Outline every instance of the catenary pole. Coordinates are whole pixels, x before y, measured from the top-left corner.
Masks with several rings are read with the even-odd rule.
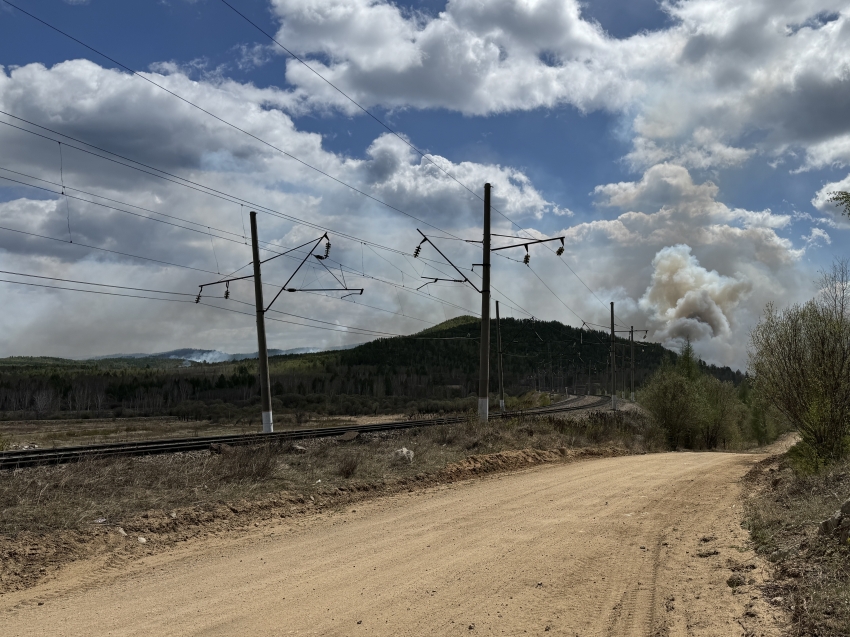
[[[260,379],[263,433],[273,433],[273,426],[267,346],[264,319],[264,306],[262,288],[258,235],[256,218],[257,213],[251,210],[250,215],[255,292],[259,369]]]
[[[489,357],[490,335],[490,267],[491,234],[490,219],[491,210],[490,195],[491,185],[486,182],[484,196],[484,217],[482,279],[481,300],[481,327],[480,350],[479,404],[478,408],[479,421],[485,424],[488,420],[489,414]]]
[[[611,322],[611,337],[610,360],[610,365],[611,377],[610,381],[612,404],[612,410],[616,410],[616,373],[615,375],[616,365],[615,339],[614,302],[610,302]]]
[[[634,333],[634,328],[632,325],[630,328],[630,351],[631,377],[630,398],[633,403],[635,399],[635,390],[634,386],[635,376],[635,366]]]
[[[499,384],[500,402],[500,411],[505,412],[504,386],[502,358],[502,344],[500,328],[500,321],[499,302],[498,299],[495,303],[497,335],[498,363]]]

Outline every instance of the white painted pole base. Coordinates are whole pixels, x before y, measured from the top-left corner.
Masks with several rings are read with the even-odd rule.
[[[630,393],[630,398],[631,402],[635,402],[635,393],[633,392]]]
[[[263,433],[272,433],[273,429],[272,412],[262,412]]]
[[[489,415],[489,398],[480,398],[479,396],[478,407],[479,421],[482,423],[487,423]]]
[[[505,402],[504,400],[500,400],[500,411],[503,412],[505,411]]]

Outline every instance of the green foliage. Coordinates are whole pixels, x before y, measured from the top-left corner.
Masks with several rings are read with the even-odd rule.
[[[318,416],[404,413],[410,416],[464,411],[474,407],[478,388],[480,319],[463,315],[410,336],[374,340],[349,350],[271,357],[270,375],[274,412],[292,415],[299,422]],[[18,357],[0,360],[0,416],[5,418],[118,417],[170,415],[183,419],[254,421],[258,412],[257,360],[208,364],[152,357],[101,359],[89,361]],[[555,322],[502,318],[501,323],[505,388],[508,409],[524,407],[526,401],[512,398],[523,395],[540,407],[549,391],[600,394],[609,384],[607,376],[610,340],[603,331],[582,330]],[[666,356],[678,357],[657,344],[636,343],[636,387],[640,387]],[[680,363],[721,378],[740,382],[741,374],[686,360]],[[491,397],[498,391],[496,339],[492,338],[490,381]],[[618,346],[628,342],[618,338]],[[495,320],[490,330],[495,335]]]
[[[834,204],[839,207],[843,208],[842,214],[850,216],[850,192],[842,191],[835,191],[830,193],[827,201]]]
[[[755,402],[752,389],[743,383],[737,388],[730,382],[721,380],[706,373],[705,368],[696,356],[688,340],[675,363],[668,360],[655,372],[637,396],[638,402],[647,409],[666,436],[668,447],[675,449],[681,447],[695,449],[736,448],[750,442],[764,444],[778,435],[779,429],[773,425],[760,403],[755,422],[757,426],[755,432],[753,426],[753,409],[744,401]]]
[[[831,270],[822,273],[819,294],[809,302],[780,310],[769,304],[760,321],[751,333],[750,366],[755,373],[756,387],[769,401],[799,432],[807,454],[814,453],[827,464],[842,459],[850,453],[846,440],[850,432],[850,262],[836,259]],[[819,461],[807,465],[817,468],[823,464]]]

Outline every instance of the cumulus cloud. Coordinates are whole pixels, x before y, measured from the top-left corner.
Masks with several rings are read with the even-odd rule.
[[[381,0],[272,0],[273,11],[281,21],[278,38],[310,59],[313,67],[363,104],[392,107],[447,108],[477,115],[571,104],[582,111],[605,109],[625,116],[634,146],[627,158],[637,170],[666,160],[696,169],[738,166],[757,153],[779,157],[800,149],[805,169],[850,162],[850,125],[845,115],[850,104],[850,28],[840,0],[756,0],[743,5],[735,0],[687,0],[661,3],[674,24],[665,30],[639,33],[624,39],[611,38],[598,24],[585,18],[577,0],[449,0],[441,13],[431,17]],[[352,106],[298,62],[287,62],[287,80],[304,91],[306,100],[355,112]]]
[[[625,324],[648,327],[649,337],[674,347],[681,338],[691,338],[699,354],[710,360],[743,367],[747,327],[755,321],[768,301],[777,299],[796,300],[805,293],[805,279],[810,276],[803,258],[813,241],[803,237],[798,244],[779,233],[789,229],[792,217],[767,210],[755,211],[729,207],[718,199],[718,188],[713,182],[695,183],[688,169],[672,164],[660,164],[649,169],[637,181],[606,184],[596,189],[601,212],[618,208],[616,216],[579,223],[565,230],[568,255],[591,273],[590,285],[602,289],[601,295],[615,299],[619,318]],[[824,239],[816,231],[813,240]]]
[[[0,73],[0,108],[94,144],[258,204],[332,229],[332,260],[345,264],[349,285],[368,288],[357,304],[307,295],[286,295],[281,311],[394,333],[410,332],[478,307],[474,292],[459,286],[432,286],[415,295],[423,277],[448,267],[436,253],[422,254],[433,262],[378,251],[341,235],[349,234],[408,252],[420,241],[415,228],[441,236],[428,223],[467,239],[479,237],[483,203],[445,173],[482,192],[485,180],[493,184],[493,204],[507,214],[532,221],[566,212],[544,198],[522,171],[506,166],[451,161],[435,155],[427,162],[394,135],[377,136],[360,158],[326,151],[319,135],[298,130],[289,114],[290,96],[284,91],[217,79],[194,81],[174,67],[150,77],[252,134],[393,207],[418,217],[418,221],[358,194],[285,155],[197,111],[141,80],[81,59],[46,67],[35,63]],[[195,294],[198,286],[245,265],[252,258],[244,237],[249,207],[183,187],[78,150],[75,143],[64,140],[60,167],[59,144],[0,124],[1,167],[30,175],[35,179],[0,170],[0,175],[49,189],[39,191],[1,180],[0,216],[4,226],[33,234],[0,231],[1,269]],[[251,318],[198,306],[102,298],[4,285],[19,311],[0,317],[8,354],[87,355],[172,348],[179,345],[252,351],[255,336]],[[272,348],[344,344],[368,339],[364,334],[310,330],[269,322]],[[273,246],[291,247],[317,237],[323,231],[270,214],[260,214],[260,238]],[[271,262],[264,278],[273,293],[298,262],[286,258]],[[470,244],[450,240],[441,248],[460,264],[481,261]],[[300,286],[331,281],[322,267],[306,267],[295,282]],[[250,285],[237,283],[231,288],[234,300],[251,299]],[[210,303],[225,303],[208,290]],[[64,322],[54,325],[60,306]],[[100,247],[113,252],[90,250],[83,245]],[[282,314],[273,318],[304,322]],[[68,198],[58,196],[63,182]],[[403,285],[400,290],[381,281]],[[0,120],[22,125],[4,116]]]

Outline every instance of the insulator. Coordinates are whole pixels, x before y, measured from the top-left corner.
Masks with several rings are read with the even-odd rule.
[[[421,245],[420,245],[415,248],[413,256],[416,258],[419,256],[421,249]]]
[[[527,265],[529,264],[530,260],[530,256],[528,253],[524,256],[523,261],[523,263]]]
[[[201,294],[199,293],[196,298],[195,301],[196,305],[197,304],[199,303],[201,298]]]
[[[564,248],[565,247],[561,246],[557,248],[556,254],[557,256],[561,256],[564,252]]]
[[[326,242],[324,258],[328,258],[331,247],[331,245],[329,241],[327,242]]]

